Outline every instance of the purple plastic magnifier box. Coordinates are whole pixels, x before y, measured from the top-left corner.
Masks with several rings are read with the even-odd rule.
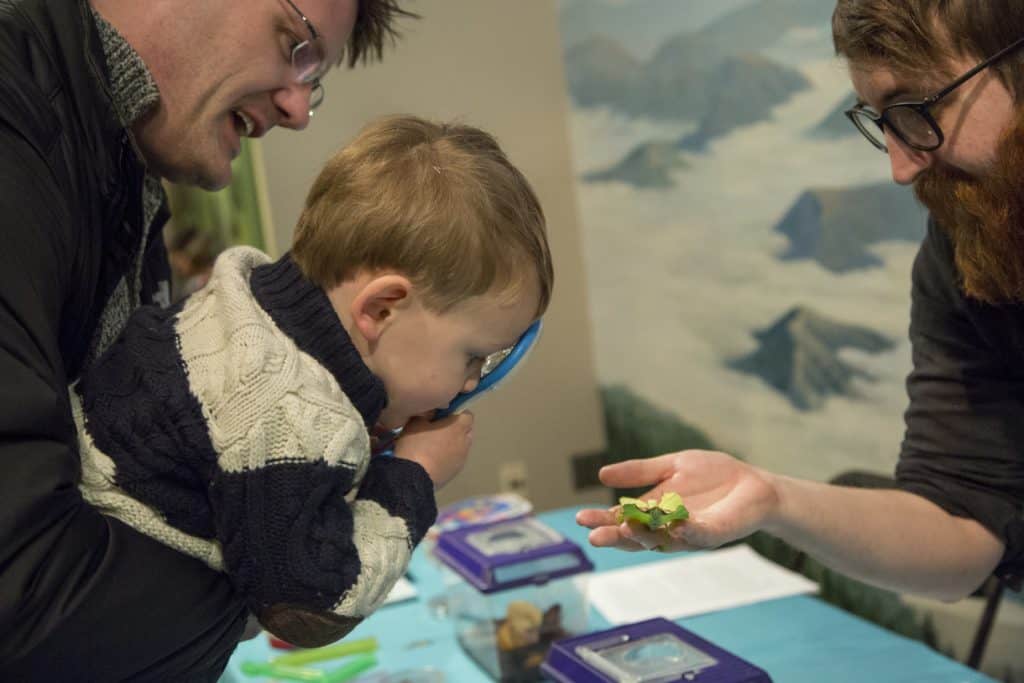
[[[555,579],[592,570],[594,566],[579,546],[532,517],[521,518],[442,532],[433,551],[439,559],[482,593],[487,594],[527,585],[540,585]]]
[[[771,683],[771,679],[765,671],[713,644],[667,619],[655,618],[602,631],[560,640],[553,644],[541,668],[544,675],[559,683],[616,683],[621,680],[668,683]],[[646,668],[647,675],[635,671],[626,676],[615,676],[615,663],[603,665],[593,663],[604,653],[615,653],[619,664],[627,668],[633,662],[638,670]],[[653,657],[658,657],[657,648],[665,649],[665,643],[675,643],[674,654],[657,661],[646,658],[643,648],[650,648]],[[632,651],[625,650],[631,643],[636,644]]]

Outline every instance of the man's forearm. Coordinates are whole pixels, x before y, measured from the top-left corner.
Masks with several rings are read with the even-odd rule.
[[[953,516],[924,498],[904,491],[847,488],[777,476],[771,476],[780,500],[777,510],[764,529],[807,552],[832,568],[857,579],[893,590],[918,593],[946,600],[959,599],[976,589],[994,569],[1003,553],[1003,544],[976,521]]]

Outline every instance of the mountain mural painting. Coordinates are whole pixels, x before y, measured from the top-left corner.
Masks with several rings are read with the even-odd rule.
[[[596,36],[570,49],[565,57],[569,89],[577,105],[583,108],[605,106],[627,115],[660,119],[701,121],[701,132],[696,139],[705,141],[740,126],[765,119],[773,107],[786,101],[794,94],[810,87],[806,77],[797,70],[752,53],[725,51],[715,48],[700,36],[684,35],[669,41],[647,64],[634,59],[620,42],[605,36]],[[683,146],[695,147],[692,142]]]
[[[789,247],[779,256],[783,260],[813,259],[830,271],[838,273],[881,265],[881,260],[867,249],[872,245],[885,240],[920,242],[925,233],[926,214],[909,189],[888,182],[851,188],[807,190],[798,198],[774,229],[789,238]]]
[[[745,6],[735,9],[708,25],[700,32],[711,41],[747,50],[761,50],[776,44],[780,37],[794,29],[829,26],[835,5],[821,0],[758,0]]]
[[[837,139],[860,136],[860,134],[854,125],[844,113],[856,104],[857,98],[855,94],[851,93],[839,100],[830,112],[816,125],[807,131],[809,137],[817,139]]]
[[[697,131],[681,140],[679,146],[689,151],[702,152],[713,139],[725,135],[738,128],[760,122],[769,118],[774,107],[787,101],[794,95],[810,87],[808,79],[797,70],[777,64],[765,58],[753,55],[745,55],[726,59],[715,68],[708,80],[709,85],[710,99]]]
[[[638,188],[666,189],[675,186],[670,174],[677,169],[686,168],[688,164],[673,141],[647,143],[636,147],[619,163],[605,170],[586,174],[583,179],[588,182],[602,182],[615,181],[627,183]]]
[[[745,55],[725,59],[705,77],[706,85],[700,88],[702,102],[699,107],[689,100],[693,113],[700,121],[698,129],[670,146],[658,141],[647,142],[634,148],[618,163],[606,169],[586,175],[583,179],[589,182],[620,181],[642,188],[669,188],[673,186],[669,170],[687,166],[672,147],[689,152],[704,152],[712,141],[741,127],[769,119],[773,108],[809,86],[808,80],[798,71],[755,55]],[[582,107],[584,102],[596,103],[595,93],[604,93],[617,99],[619,94],[641,87],[631,80],[629,67],[619,60],[616,66],[606,68],[616,74],[614,80],[592,90],[590,86],[592,75],[573,75],[570,68],[570,83],[576,83],[580,90],[577,100]],[[589,49],[595,45],[589,44],[580,49]],[[609,61],[610,51],[602,59]]]
[[[768,328],[754,333],[759,345],[753,353],[728,363],[733,369],[759,377],[786,397],[795,408],[802,411],[820,410],[828,396],[857,397],[852,381],[859,379],[870,381],[874,378],[868,373],[839,358],[839,351],[844,348],[852,348],[871,353],[878,353],[893,348],[893,341],[869,328],[841,323],[805,307],[794,307]]]
[[[736,58],[743,62],[751,55],[772,45],[788,30],[822,25],[829,21],[832,8],[818,0],[762,0],[727,13],[698,32],[681,32],[664,39],[649,61],[637,60],[621,42],[607,35],[595,35],[576,43],[566,51],[565,58],[570,93],[580,107],[606,106],[629,115],[666,119],[701,120],[715,109],[722,110],[714,95],[720,79],[729,77],[730,66],[722,67],[723,62]],[[747,85],[756,84],[756,74],[761,73],[771,81],[776,78],[766,70],[753,71]],[[743,106],[756,112],[767,109],[756,101]],[[774,64],[779,69],[787,68]]]
[[[565,59],[569,88],[577,104],[582,107],[609,105],[619,109],[626,108],[637,92],[637,85],[643,77],[643,65],[632,56],[621,43],[607,36],[596,36],[581,43],[566,52]]]

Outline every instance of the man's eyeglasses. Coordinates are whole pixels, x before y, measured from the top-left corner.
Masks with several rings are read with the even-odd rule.
[[[309,30],[311,38],[300,42],[293,46],[291,52],[291,64],[300,83],[312,85],[309,107],[309,117],[313,116],[315,111],[324,100],[324,88],[320,81],[322,75],[323,61],[315,42],[319,38],[319,34],[303,12],[290,0],[285,0],[296,12]]]
[[[885,128],[889,129],[895,136],[912,149],[925,152],[934,151],[942,145],[945,139],[942,131],[929,109],[980,72],[1024,45],[1023,37],[980,63],[938,92],[922,100],[894,103],[877,113],[860,104],[846,111],[846,115],[863,135],[877,148],[884,152],[888,151],[885,139]]]

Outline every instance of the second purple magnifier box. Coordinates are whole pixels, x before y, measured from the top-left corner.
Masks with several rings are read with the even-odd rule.
[[[666,619],[656,618],[581,636],[560,640],[553,644],[541,669],[545,676],[560,683],[771,683],[771,678],[762,670]]]
[[[497,681],[510,682],[541,681],[540,666],[553,641],[587,631],[588,606],[584,581],[580,575],[591,571],[594,567],[579,546],[531,516],[443,532],[433,552],[460,580],[449,585],[449,608],[460,644],[472,658]]]

